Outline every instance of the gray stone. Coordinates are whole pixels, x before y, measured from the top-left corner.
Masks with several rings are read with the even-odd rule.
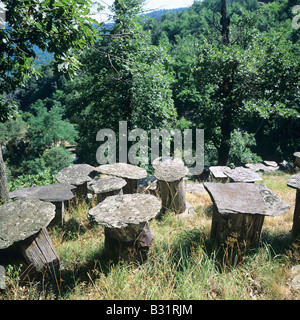
[[[275,166],[269,166],[262,163],[259,163],[255,164],[246,164],[245,167],[250,169],[255,172],[260,172],[258,171],[265,172],[270,172],[275,171],[279,169],[279,166],[273,167]]]
[[[122,260],[126,262],[144,262],[147,258],[147,253],[151,248],[154,238],[149,226],[148,221],[154,218],[160,211],[161,205],[155,196],[144,194],[127,194],[123,195],[111,196],[89,211],[88,216],[90,220],[102,225],[105,227],[105,251],[108,257],[114,260]]]
[[[238,167],[234,169],[224,170],[225,175],[227,175],[232,182],[244,182],[248,183],[251,182],[262,181],[262,178],[255,172],[250,169],[241,167]]]
[[[273,167],[278,168],[278,166],[277,162],[273,161],[265,161],[267,160],[263,161],[263,162],[266,166],[270,166]]]
[[[154,174],[157,179],[161,181],[169,182],[173,182],[181,180],[181,179],[187,175],[189,171],[188,168],[182,165],[178,161],[174,160],[167,160],[163,162],[162,162],[155,170]]]
[[[144,194],[127,194],[123,195],[112,196],[105,199],[105,200],[89,211],[88,216],[89,219],[96,222],[109,228],[123,228],[129,225],[138,225],[139,223],[146,222],[154,218],[159,213],[161,206],[160,202],[155,196]]]
[[[221,184],[215,183],[204,183],[204,186],[210,195],[220,214],[240,214],[240,213],[253,215],[276,216],[288,210],[290,206],[280,199],[270,190],[262,184],[236,183]]]
[[[166,161],[172,161],[173,164],[184,166],[184,163],[180,158],[168,156],[163,156],[158,158],[153,161],[152,166],[155,169],[157,169],[160,164]]]
[[[91,190],[94,194],[105,193],[106,193],[122,189],[126,184],[126,182],[124,179],[117,177],[108,177],[104,178],[92,181],[89,185],[89,190]]]
[[[296,174],[290,177],[287,184],[289,187],[300,190],[300,173],[299,173],[297,174]]]
[[[115,176],[123,178],[130,179],[138,180],[147,177],[147,171],[144,169],[130,164],[122,163],[116,163],[114,164],[101,165],[101,166],[95,168],[95,170],[104,174]]]
[[[218,179],[227,179],[227,177],[224,173],[225,170],[230,170],[230,168],[226,166],[210,166],[209,169],[210,171],[213,176],[213,178]]]
[[[73,165],[65,168],[58,172],[56,176],[57,181],[61,183],[68,183],[77,186],[81,185],[92,180],[92,179],[89,175],[91,172],[95,170],[95,168],[89,165],[85,164],[80,164],[76,165]]]
[[[6,203],[0,207],[0,249],[4,249],[19,241],[24,240],[33,235],[39,232],[42,228],[46,228],[55,216],[55,207],[53,204],[35,199],[28,199],[26,200],[19,200],[12,202]]]
[[[54,202],[58,202],[67,201],[73,198],[74,196],[71,190],[76,188],[76,187],[67,183],[61,183],[59,184],[55,184],[35,187],[21,188],[9,193],[9,197],[12,199],[16,198],[21,199],[38,199],[43,201]]]

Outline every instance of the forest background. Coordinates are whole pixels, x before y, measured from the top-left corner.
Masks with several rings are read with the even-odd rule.
[[[2,92],[1,100],[13,107],[18,105],[18,111],[0,123],[0,138],[10,190],[23,186],[36,185],[55,182],[54,175],[63,168],[74,163],[88,163],[96,166],[96,152],[100,142],[95,141],[99,129],[108,128],[118,132],[119,121],[128,121],[128,129],[140,128],[148,131],[156,128],[181,129],[196,128],[205,130],[205,164],[238,166],[263,160],[288,161],[293,162],[293,153],[300,150],[299,101],[299,77],[300,73],[299,44],[299,29],[293,28],[292,21],[295,15],[292,10],[297,4],[296,0],[282,0],[259,2],[255,0],[227,0],[227,35],[224,39],[225,21],[220,13],[222,4],[220,0],[195,1],[191,7],[165,12],[156,12],[151,16],[142,14],[142,0],[118,0],[112,6],[114,24],[94,24],[92,28],[97,28],[98,40],[91,45],[66,51],[76,65],[76,73],[68,74],[68,59],[54,62],[57,55],[50,54],[46,46],[39,50],[35,46],[36,58],[32,74],[23,85],[12,91]]]

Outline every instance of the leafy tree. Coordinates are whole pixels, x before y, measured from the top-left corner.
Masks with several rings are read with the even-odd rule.
[[[45,150],[50,148],[61,144],[64,145],[64,142],[67,141],[74,144],[77,132],[73,125],[66,120],[62,120],[63,113],[61,108],[59,102],[55,105],[48,111],[41,100],[39,100],[31,107],[34,111],[35,115],[29,115],[29,119],[27,121],[28,128],[26,134],[25,139],[29,141],[31,148],[30,154],[32,158],[34,158],[42,155]]]
[[[86,45],[92,45],[96,39],[96,31],[91,22],[98,23],[89,17],[92,0],[47,0],[43,1],[35,0],[3,0],[7,11],[6,19],[8,24],[7,28],[0,30],[0,122],[6,121],[16,109],[16,104],[13,99],[8,99],[8,95],[18,87],[31,75],[37,73],[33,66],[35,57],[34,44],[41,49],[53,53],[56,59],[56,67],[58,71],[75,70],[78,65],[77,57],[71,49],[83,50]],[[8,190],[6,180],[4,163],[2,157],[2,151],[0,146],[0,197],[8,198]]]
[[[150,35],[143,30],[138,17],[141,7],[141,0],[120,0],[115,2],[113,7],[115,24],[109,35],[94,45],[94,47],[87,51],[81,61],[82,65],[81,75],[72,82],[67,85],[67,95],[64,103],[67,109],[66,115],[77,125],[79,132],[78,146],[77,151],[80,161],[96,162],[96,151],[100,144],[95,141],[97,133],[100,129],[109,128],[118,133],[119,121],[128,121],[129,128],[138,127],[147,130],[167,125],[176,118],[172,97],[172,92],[170,86],[173,80],[166,68],[169,58],[163,48],[151,45]]]
[[[294,50],[291,42],[286,35],[278,32],[266,33],[260,33],[253,28],[241,28],[239,35],[234,40],[230,36],[230,19],[227,14],[225,0],[222,0],[221,19],[220,25],[216,25],[220,38],[204,42],[200,48],[196,76],[199,90],[205,98],[199,109],[199,114],[201,121],[205,126],[206,132],[212,140],[218,151],[218,164],[223,166],[227,163],[231,145],[230,138],[234,129],[251,117],[258,117],[267,119],[272,115],[279,117],[298,117],[297,105],[299,101],[298,88],[300,69],[299,60]],[[247,16],[243,16],[243,21],[239,20],[235,23],[245,23]]]

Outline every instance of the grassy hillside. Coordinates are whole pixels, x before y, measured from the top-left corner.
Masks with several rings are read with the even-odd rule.
[[[265,219],[261,247],[243,256],[241,262],[233,267],[230,256],[223,255],[223,259],[217,258],[209,238],[212,212],[212,202],[207,194],[197,196],[187,193],[187,200],[193,205],[197,216],[181,219],[170,212],[161,220],[153,220],[150,224],[154,237],[154,246],[147,262],[142,265],[132,265],[114,264],[106,259],[104,251],[104,230],[101,226],[93,225],[87,220],[87,213],[92,204],[80,203],[66,213],[66,227],[55,227],[49,231],[61,261],[61,270],[57,287],[59,299],[137,299],[176,299],[202,299],[206,300],[221,299],[263,300],[276,299],[283,300],[300,299],[300,292],[292,289],[292,267],[300,263],[300,242],[292,237],[289,231],[292,225],[295,196],[295,190],[285,186],[290,175],[278,173],[263,176],[263,183],[292,207],[289,211],[277,217]],[[11,268],[6,290],[0,294],[0,299],[54,299],[54,293],[34,283],[20,286],[18,270]]]

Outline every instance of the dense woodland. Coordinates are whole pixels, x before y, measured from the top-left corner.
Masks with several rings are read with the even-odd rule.
[[[40,38],[34,44],[45,52],[35,54],[27,42],[21,42],[0,54],[1,72],[1,106],[0,141],[6,166],[6,174],[10,183],[18,179],[23,186],[29,179],[51,183],[56,172],[74,162],[97,165],[96,151],[100,144],[96,140],[96,133],[103,128],[109,128],[118,133],[119,121],[128,121],[128,129],[139,128],[147,130],[158,128],[197,128],[205,130],[205,165],[228,164],[234,166],[263,160],[293,161],[293,153],[300,150],[300,105],[299,84],[300,66],[299,51],[300,47],[299,30],[292,28],[292,8],[297,4],[297,0],[279,0],[264,2],[253,0],[213,0],[196,1],[191,7],[150,18],[142,14],[142,0],[118,0],[113,4],[114,24],[109,26],[104,24],[80,30],[79,25],[74,25],[74,35],[69,39],[54,35],[61,30],[49,30],[46,38],[41,32],[42,24],[36,26],[28,37]],[[80,41],[81,34],[96,39],[90,43]],[[7,44],[3,39],[8,35],[0,29],[0,43]],[[13,1],[3,1],[12,8],[18,5]],[[67,148],[69,144],[76,146],[73,153]],[[68,72],[71,64],[74,72]],[[74,1],[82,4],[87,1]],[[65,14],[70,14],[65,7]]]

